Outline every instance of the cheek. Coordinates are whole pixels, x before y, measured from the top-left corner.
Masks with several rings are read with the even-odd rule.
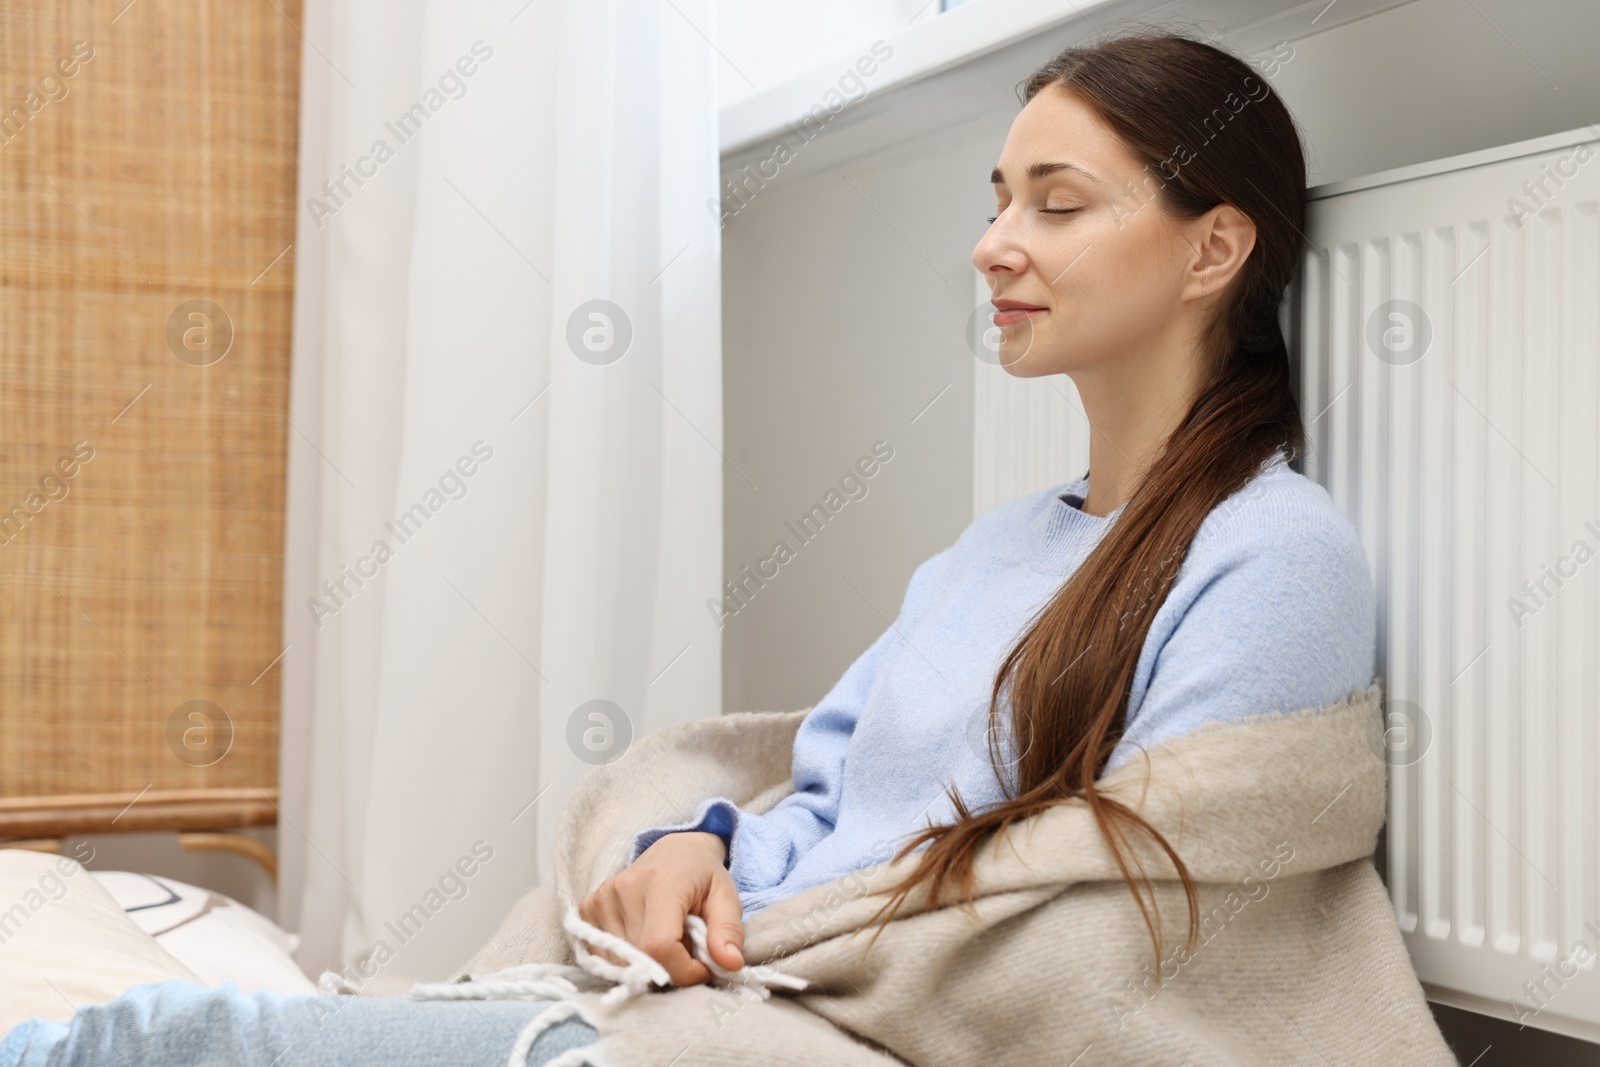
[[[1166,235],[1149,226],[1137,226],[1129,219],[1121,229],[1108,219],[1105,224],[1082,228],[1065,241],[1056,262],[1040,268],[1058,274],[1054,287],[1057,311],[1050,316],[1048,348],[1074,350],[1080,359],[1094,360],[1122,348],[1142,333],[1153,332],[1170,317],[1177,303],[1172,251]]]
[[[1047,237],[1036,251],[1034,262],[1058,297],[1065,301],[1100,295],[1114,296],[1123,286],[1145,284],[1164,255],[1159,244],[1162,234],[1142,212],[1117,214],[1108,209],[1096,209],[1073,217],[1072,224]]]
[[[1108,311],[1119,310],[1130,314],[1167,316],[1177,303],[1176,271],[1177,253],[1172,246],[1173,236],[1146,217],[1126,218],[1121,229],[1109,221],[1090,237],[1088,253],[1060,279],[1062,284],[1071,283],[1092,295],[1096,303]]]

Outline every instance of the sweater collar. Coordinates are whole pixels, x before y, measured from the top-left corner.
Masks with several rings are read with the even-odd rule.
[[[1031,539],[1026,554],[1028,564],[1042,573],[1070,574],[1127,507],[1126,500],[1106,516],[1095,516],[1083,511],[1082,506],[1089,490],[1089,477],[1087,473],[1081,477],[1047,491],[1043,508],[1036,517],[1035,529],[1040,535]],[[1287,451],[1279,448],[1263,466],[1257,476],[1288,461]]]
[[[1044,573],[1066,575],[1074,570],[1126,507],[1126,501],[1107,516],[1094,516],[1082,510],[1082,504],[1087,495],[1090,480],[1085,476],[1048,490],[1032,525],[1034,533],[1024,551],[1025,562],[1034,569]]]

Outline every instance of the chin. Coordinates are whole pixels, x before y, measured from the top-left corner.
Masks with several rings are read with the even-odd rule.
[[[1003,348],[1001,352],[1002,367],[1009,375],[1020,378],[1031,378],[1063,373],[1067,370],[1061,359],[1052,357],[1041,350],[1037,344],[1027,349],[1020,357],[1006,363],[1007,354]]]
[[[1014,362],[1000,364],[1006,373],[1016,378],[1030,378],[1042,376],[1052,372],[1040,366],[1040,364],[1030,356],[1025,356]]]

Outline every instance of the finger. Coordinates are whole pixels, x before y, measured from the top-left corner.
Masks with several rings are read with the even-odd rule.
[[[615,895],[617,911],[623,926],[622,936],[631,944],[642,948],[645,929],[645,918],[647,890],[634,882],[629,882],[618,886]]]
[[[644,933],[639,945],[665,968],[674,985],[685,986],[704,982],[712,976],[710,970],[691,956],[684,943],[684,922],[689,910],[688,902],[678,895],[669,893],[658,893],[645,901]]]
[[[625,930],[619,909],[615,903],[615,891],[605,891],[605,886],[586,900],[591,914],[585,916],[583,906],[580,904],[580,916],[603,931],[625,938]],[[607,950],[589,944],[589,952],[619,966],[627,966],[626,962]]]
[[[742,921],[742,905],[736,887],[731,878],[719,877],[713,879],[701,913],[707,924],[707,944],[712,958],[727,970],[738,970],[744,966],[742,951],[744,932]]]
[[[626,962],[621,960],[609,950],[588,943],[584,946],[587,948],[590,954],[618,966],[627,966]]]

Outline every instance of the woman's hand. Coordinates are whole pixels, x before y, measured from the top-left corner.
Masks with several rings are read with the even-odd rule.
[[[680,831],[663,835],[623,871],[605,882],[579,904],[579,915],[586,921],[639,947],[663,966],[677,987],[703,983],[711,977],[710,969],[693,957],[684,921],[689,913],[699,914],[707,923],[707,944],[713,960],[730,971],[742,968],[742,906],[734,880],[725,866],[726,845],[718,834],[698,831]],[[593,953],[618,965],[626,963],[605,950],[594,948]]]

